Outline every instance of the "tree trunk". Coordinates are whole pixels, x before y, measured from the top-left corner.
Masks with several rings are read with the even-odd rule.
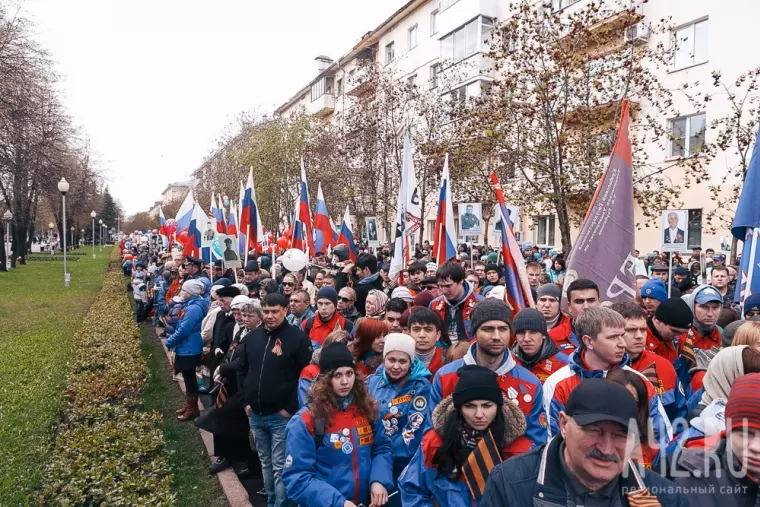
[[[563,252],[566,259],[569,257],[572,246],[570,223],[568,210],[565,200],[554,199],[553,202],[557,214],[557,218],[559,225]]]
[[[730,256],[730,264],[732,265],[736,265],[737,255],[738,240],[736,237],[732,235],[731,251]],[[749,252],[746,252],[746,255],[749,255]],[[745,252],[743,252],[743,257],[745,254]]]

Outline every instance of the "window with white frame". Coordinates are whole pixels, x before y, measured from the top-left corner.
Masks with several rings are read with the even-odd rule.
[[[476,53],[482,51],[484,43],[487,37],[485,34],[493,28],[493,22],[488,18],[482,17],[478,17],[448,35],[441,40],[441,61],[448,61],[451,63],[456,63],[463,60]]]
[[[408,33],[408,49],[410,50],[415,48],[418,44],[418,25],[414,25],[413,27],[409,28]]]
[[[437,63],[429,66],[429,77],[430,89],[434,89],[438,87],[438,82],[439,64]]]
[[[386,63],[390,63],[394,61],[395,59],[395,42],[391,42],[385,46],[385,61]]]
[[[439,11],[442,11],[457,3],[460,0],[441,0],[440,2]]]
[[[580,1],[581,0],[552,0],[552,6],[554,11],[557,11],[563,9],[572,5]]]
[[[705,141],[706,121],[706,115],[703,113],[677,118],[669,121],[670,138],[671,136],[669,153],[670,157],[687,157],[701,152]]]
[[[544,216],[539,216],[535,217],[534,231],[535,235],[535,245],[539,247],[553,247],[555,240],[555,215],[546,215]]]
[[[430,34],[431,36],[437,33],[438,29],[437,28],[437,23],[438,11],[437,9],[433,11],[432,11],[430,15]]]
[[[675,70],[706,62],[708,59],[708,20],[702,20],[682,27],[674,31],[672,36],[673,52],[673,68]]]

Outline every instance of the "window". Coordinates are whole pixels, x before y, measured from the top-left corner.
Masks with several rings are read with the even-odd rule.
[[[435,220],[428,220],[427,223],[427,237],[428,241],[433,242],[435,238],[434,239],[435,231]]]
[[[491,20],[485,18],[477,18],[444,37],[441,41],[441,60],[456,63],[482,50],[484,37],[481,35],[492,28]]]
[[[410,90],[416,87],[417,78],[417,74],[412,74],[414,75],[409,76],[406,81],[407,86]]]
[[[390,63],[394,61],[395,57],[395,44],[396,43],[392,42],[385,46],[385,61],[386,63]]]
[[[702,209],[688,209],[688,243],[687,248],[692,249],[697,247],[701,247],[702,227]]]
[[[458,2],[460,0],[441,0],[439,8],[439,11],[442,11],[448,8]]]
[[[701,152],[705,139],[706,121],[706,117],[704,113],[700,113],[695,115],[677,118],[670,121],[670,131],[671,141],[669,153],[669,157],[687,157],[695,154]]]
[[[552,0],[553,11],[557,11],[563,9],[576,3],[580,1],[581,0]]]
[[[549,215],[547,216],[537,216],[535,219],[535,245],[541,247],[553,247],[555,238],[555,219],[554,215]]]
[[[438,85],[438,80],[439,66],[437,63],[429,66],[429,77],[430,89],[435,89]]]
[[[437,33],[438,29],[437,28],[437,23],[438,11],[437,9],[433,11],[432,11],[430,15],[430,34],[431,36]]]
[[[311,100],[314,101],[320,97],[325,93],[325,79],[319,79],[318,81],[311,85]]]
[[[450,99],[454,102],[460,102],[465,103],[467,96],[466,92],[467,90],[467,86],[462,86],[453,90],[450,94]]]
[[[673,69],[679,69],[706,62],[708,58],[707,43],[708,20],[704,20],[683,27],[674,31],[673,36]]]
[[[409,28],[408,33],[408,46],[409,50],[414,49],[418,44],[418,26],[414,25],[413,27]]]

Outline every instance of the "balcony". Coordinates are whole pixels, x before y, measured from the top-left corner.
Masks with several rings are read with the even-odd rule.
[[[598,58],[610,52],[618,50],[628,42],[627,30],[641,21],[644,17],[639,7],[631,9],[622,0],[618,0],[598,13],[598,21],[587,29],[587,41],[578,41],[578,34],[566,34],[560,38],[559,43],[563,46],[572,47],[587,54],[588,58]],[[563,22],[582,12],[590,6],[588,0],[580,0],[558,11]],[[641,42],[637,40],[633,42]]]
[[[457,84],[471,82],[474,80],[493,80],[495,73],[492,59],[487,56],[484,53],[480,52],[474,54],[463,60],[440,71],[438,78],[438,84],[447,87],[456,88]],[[442,93],[449,90],[440,89]]]
[[[357,97],[372,91],[374,88],[374,84],[370,76],[370,73],[367,67],[358,67],[349,77],[346,90],[347,95]]]
[[[309,112],[314,115],[321,118],[325,117],[333,113],[335,109],[335,97],[330,93],[326,93],[312,101],[308,108]]]
[[[471,20],[479,16],[484,16],[492,18],[496,18],[498,11],[497,6],[498,0],[458,0],[443,11],[440,11],[437,17],[437,25],[439,38],[443,38],[451,32]]]

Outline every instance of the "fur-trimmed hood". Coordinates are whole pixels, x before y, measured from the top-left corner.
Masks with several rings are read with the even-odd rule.
[[[524,414],[520,408],[504,396],[504,402],[501,408],[504,415],[505,422],[504,435],[504,445],[507,446],[525,434],[527,427],[526,419]],[[442,437],[446,421],[449,417],[453,416],[456,410],[453,401],[453,395],[449,395],[440,402],[433,411],[432,416],[432,425],[436,432]],[[498,437],[494,435],[495,440]]]

